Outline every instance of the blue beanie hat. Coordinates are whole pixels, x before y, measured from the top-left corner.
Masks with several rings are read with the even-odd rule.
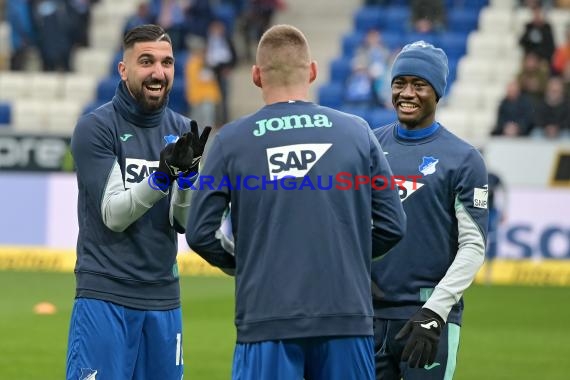
[[[396,77],[409,75],[416,76],[425,80],[432,86],[439,99],[444,95],[446,86],[447,78],[449,72],[447,56],[441,48],[437,48],[431,44],[424,41],[417,41],[404,46],[401,51],[396,57],[392,67],[391,76],[392,83]]]

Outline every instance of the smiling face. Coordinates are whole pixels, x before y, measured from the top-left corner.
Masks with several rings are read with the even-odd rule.
[[[153,111],[162,107],[166,101],[167,96],[171,89],[174,75],[174,59],[171,43],[163,41],[137,42],[131,47],[125,50],[123,61],[119,63],[119,72],[122,78],[126,83],[128,90],[145,111]]]
[[[396,111],[399,122],[407,129],[420,129],[430,126],[434,121],[437,102],[437,96],[432,86],[424,79],[414,76],[399,76],[394,79],[391,86],[392,92],[392,103]]]

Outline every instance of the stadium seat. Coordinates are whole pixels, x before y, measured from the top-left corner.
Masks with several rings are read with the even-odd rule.
[[[115,53],[112,59],[112,61],[109,67],[109,75],[114,77],[119,78],[120,76],[118,69],[118,64],[122,61],[123,57],[123,52],[121,48],[120,50]]]
[[[73,66],[76,72],[81,73],[86,73],[91,75],[95,75],[100,77],[108,75],[109,66],[111,63],[116,50],[105,49],[83,48],[79,48],[74,52]]]
[[[121,20],[115,23],[111,23],[107,22],[105,27],[92,28],[90,31],[90,46],[95,49],[103,49],[113,51],[115,51],[121,47],[122,39],[122,34],[121,36],[124,20],[120,19]]]
[[[442,125],[454,133],[460,136],[464,136],[470,127],[469,120],[466,110],[459,110],[453,109],[449,107],[439,107],[436,113],[436,120]]]
[[[337,82],[331,82],[323,85],[319,87],[318,92],[318,101],[321,105],[337,109],[341,107],[344,95],[344,84]]]
[[[235,26],[236,16],[236,12],[234,7],[232,4],[224,3],[214,5],[213,10],[214,16],[225,24],[226,29],[226,33],[230,36],[233,34]]]
[[[356,51],[362,42],[364,38],[363,34],[360,32],[353,32],[343,36],[342,41],[342,48],[343,56],[349,58],[353,57]]]
[[[442,48],[446,53],[450,61],[454,60],[456,61],[460,58],[466,53],[467,49],[467,34],[460,32],[449,32],[441,35],[438,39],[438,46]]]
[[[482,9],[480,13],[479,24],[479,30],[492,33],[496,36],[500,34],[503,35],[512,31],[514,17],[512,9],[495,8],[487,6]]]
[[[7,102],[0,102],[0,126],[6,126],[10,124],[11,124],[11,104]]]
[[[371,128],[375,129],[394,122],[397,120],[397,116],[395,110],[391,109],[377,108],[368,113],[368,121],[371,127]]]
[[[0,72],[0,100],[11,100],[30,97],[31,89],[29,85],[29,81],[26,74],[20,72],[16,72],[7,71],[3,72]]]
[[[117,79],[112,77],[108,77],[103,79],[98,83],[96,93],[96,101],[101,102],[106,102],[111,100],[115,94],[118,84]]]
[[[175,111],[184,115],[188,115],[189,108],[185,96],[185,83],[181,80],[177,80],[179,81],[174,81],[173,86],[169,95],[169,108]]]
[[[33,99],[54,99],[62,97],[62,83],[64,75],[57,73],[47,73],[39,72],[28,76],[28,84],[31,88],[29,97]]]
[[[447,16],[448,30],[451,32],[457,32],[468,33],[478,28],[479,12],[474,12],[470,9],[451,9]]]
[[[333,60],[330,65],[330,80],[333,82],[345,83],[347,79],[350,75],[352,71],[352,59],[344,57],[342,57]]]
[[[63,79],[63,99],[73,99],[81,102],[85,104],[93,99],[96,95],[97,79],[95,76],[84,74],[66,74]]]
[[[71,135],[81,113],[81,102],[70,99],[63,101],[55,101],[49,102],[49,106],[47,110],[47,121],[45,125],[42,129],[55,133],[65,135]]]
[[[356,31],[364,33],[371,29],[383,29],[384,23],[385,18],[383,14],[383,8],[378,6],[363,6],[358,9],[354,16],[354,28]]]
[[[399,6],[391,6],[387,8],[383,16],[385,19],[385,30],[390,31],[401,32],[405,32],[408,28],[410,24],[410,12],[409,7]]]
[[[178,78],[174,81],[182,81],[184,76],[186,63],[188,59],[190,54],[189,52],[184,50],[185,51],[179,51],[175,53],[175,78]]]
[[[36,132],[42,130],[48,121],[47,109],[49,108],[50,104],[42,100],[18,99],[13,101],[12,106],[12,123],[14,130],[26,132]]]
[[[474,54],[481,58],[485,58],[489,60],[493,60],[499,57],[503,57],[510,54],[509,51],[514,50],[518,50],[517,37],[512,33],[507,31],[501,32],[490,32],[478,31],[470,34],[467,40],[467,53]],[[496,37],[498,33],[502,34],[500,38]]]
[[[399,50],[405,45],[407,41],[405,33],[390,31],[382,31],[381,33],[382,39],[385,45],[391,50]]]

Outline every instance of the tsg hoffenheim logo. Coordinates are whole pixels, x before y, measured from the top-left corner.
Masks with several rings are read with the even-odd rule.
[[[435,173],[436,169],[436,166],[439,161],[437,158],[429,156],[424,156],[422,160],[422,162],[419,166],[419,171],[425,176]]]

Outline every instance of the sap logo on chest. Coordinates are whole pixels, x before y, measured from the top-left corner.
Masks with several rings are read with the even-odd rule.
[[[286,177],[304,177],[329,149],[333,145],[327,142],[322,144],[297,144],[266,149],[267,159],[270,178],[280,179]]]
[[[125,158],[125,170],[124,181],[125,189],[129,189],[136,184],[141,182],[151,174],[158,169],[159,161],[149,161],[141,159]]]
[[[253,135],[257,137],[265,135],[267,131],[273,132],[301,128],[315,128],[313,127],[322,128],[320,127],[329,128],[333,126],[326,115],[316,114],[311,116],[306,114],[304,115],[288,115],[277,118],[263,119],[256,122],[257,129],[253,130]]]

